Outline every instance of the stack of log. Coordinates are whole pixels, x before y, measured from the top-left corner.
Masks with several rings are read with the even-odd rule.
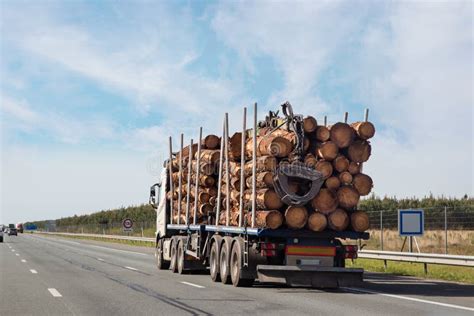
[[[257,129],[256,174],[256,207],[255,222],[256,226],[274,229],[284,226],[291,229],[300,229],[305,228],[315,231],[332,230],[339,231],[350,230],[362,232],[368,229],[369,223],[367,213],[357,209],[360,197],[370,194],[373,184],[371,177],[363,173],[362,166],[369,158],[371,154],[370,138],[374,137],[375,129],[372,123],[364,121],[351,124],[340,122],[330,126],[320,125],[314,117],[308,116],[303,121],[305,136],[304,148],[305,152],[304,163],[320,172],[324,178],[324,183],[318,194],[306,205],[285,205],[273,188],[274,173],[278,164],[285,160],[291,160],[297,139],[295,133],[284,126],[275,130],[268,128]],[[250,226],[251,221],[252,191],[252,161],[253,147],[252,130],[246,130],[244,165],[241,165],[242,133],[236,133],[227,139],[229,161],[223,165],[220,200],[218,200],[218,185],[219,137],[210,134],[203,140],[201,154],[201,169],[199,181],[191,180],[191,188],[190,200],[195,201],[195,185],[199,186],[197,201],[198,207],[198,223],[216,224],[215,216],[218,203],[220,208],[219,224],[234,226],[241,224]],[[195,178],[196,169],[197,147],[188,148],[182,150],[183,160],[181,207],[181,222],[183,223],[187,200],[186,187],[188,176],[189,151],[192,150],[192,170],[191,179]],[[174,201],[177,209],[178,199],[179,166],[177,158],[173,163]],[[290,183],[293,193],[304,194],[309,188],[307,183],[295,181]],[[243,185],[244,190],[241,198],[241,168],[243,168],[245,181]],[[243,208],[243,218],[239,219],[241,199]]]

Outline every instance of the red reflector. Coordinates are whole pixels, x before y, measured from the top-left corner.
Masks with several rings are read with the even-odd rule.
[[[261,255],[264,256],[269,257],[276,256],[276,251],[274,250],[270,250],[262,249],[261,251]]]
[[[358,250],[358,246],[356,245],[345,245],[345,250],[346,254],[348,252],[354,253],[355,251],[355,254]]]
[[[261,249],[272,250],[276,249],[276,244],[274,243],[262,243],[261,245]]]
[[[348,259],[357,259],[358,255],[357,256],[357,252],[346,252],[345,254],[345,258]]]

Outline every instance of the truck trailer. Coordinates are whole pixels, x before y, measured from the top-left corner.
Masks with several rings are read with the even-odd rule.
[[[278,112],[271,112],[264,122],[257,122],[257,104],[254,105],[253,125],[251,129],[246,129],[247,111],[244,107],[241,147],[240,190],[239,220],[230,224],[229,185],[229,173],[222,170],[229,170],[229,152],[227,142],[229,138],[228,125],[228,114],[224,118],[217,175],[218,181],[217,202],[207,218],[199,223],[197,202],[192,203],[191,190],[195,190],[194,197],[198,196],[200,187],[191,188],[190,184],[198,182],[201,152],[202,132],[201,126],[197,146],[197,165],[194,182],[192,170],[193,140],[189,147],[188,171],[186,184],[180,179],[186,168],[183,164],[183,135],[181,134],[180,151],[174,152],[172,146],[172,138],[169,136],[169,157],[164,163],[158,182],[150,187],[150,203],[156,210],[156,265],[159,270],[167,269],[179,274],[208,271],[213,281],[239,286],[250,286],[256,282],[284,283],[293,286],[308,286],[318,288],[335,288],[341,286],[354,286],[363,282],[363,269],[345,267],[345,259],[357,258],[357,240],[367,240],[370,235],[366,232],[347,230],[339,231],[327,229],[320,231],[314,231],[304,227],[298,229],[282,226],[275,229],[257,224],[257,185],[256,181],[257,149],[257,132],[259,128],[270,128],[276,130],[284,125],[296,135],[294,153],[296,157],[291,161],[280,161],[273,173],[273,182],[274,190],[286,205],[303,205],[312,199],[319,191],[324,181],[321,172],[303,165],[301,156],[304,137],[302,116],[294,114],[290,103],[282,104],[284,117],[278,117]],[[251,159],[253,163],[251,197],[248,204],[243,203],[244,187],[244,151],[247,143],[252,141],[253,145]],[[307,192],[296,194],[289,189],[289,180],[293,180],[309,183]],[[178,162],[180,176],[177,189],[173,176],[173,163]],[[178,203],[174,203],[174,192],[178,192],[179,198]],[[224,214],[227,220],[223,222],[219,220]],[[185,213],[184,218],[179,215]]]

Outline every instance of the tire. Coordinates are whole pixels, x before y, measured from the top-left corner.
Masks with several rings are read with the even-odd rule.
[[[255,279],[243,279],[241,275],[243,252],[242,244],[240,238],[236,237],[233,243],[232,250],[230,258],[230,268],[231,280],[234,287],[249,287],[253,285]]]
[[[3,236],[1,236],[0,239],[0,243],[3,243]]]
[[[178,243],[176,239],[173,239],[171,245],[171,256],[170,265],[170,269],[173,273],[177,273],[177,243]]]
[[[232,239],[229,237],[224,237],[224,239],[220,250],[219,261],[219,269],[221,281],[224,284],[229,284],[231,283],[230,272],[230,263],[231,247]]]
[[[180,274],[184,274],[185,272],[184,266],[185,262],[185,250],[184,243],[183,241],[179,241],[177,248],[177,272]]]
[[[170,265],[170,263],[169,261],[165,261],[163,255],[163,241],[164,240],[160,239],[157,244],[155,249],[155,253],[157,268],[160,270],[164,270],[169,269]]]
[[[220,273],[219,248],[219,242],[215,239],[211,246],[210,253],[209,261],[210,271],[211,278],[213,282],[219,282],[220,280]]]

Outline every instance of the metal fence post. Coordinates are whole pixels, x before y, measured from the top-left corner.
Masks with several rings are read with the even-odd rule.
[[[383,241],[383,212],[381,209],[380,214],[380,231],[381,247],[382,252],[384,248]]]
[[[447,222],[447,208],[445,205],[444,212],[444,221],[445,237],[445,254],[448,254],[448,239]]]
[[[142,225],[141,230],[141,237],[144,237],[144,230]]]

